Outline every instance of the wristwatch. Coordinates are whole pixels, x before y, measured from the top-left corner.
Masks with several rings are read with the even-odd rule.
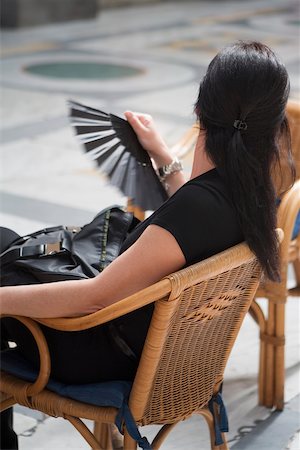
[[[165,165],[159,168],[158,169],[158,173],[161,180],[163,180],[168,176],[176,172],[183,170],[183,166],[180,160],[177,157],[173,159],[173,161],[169,164]]]

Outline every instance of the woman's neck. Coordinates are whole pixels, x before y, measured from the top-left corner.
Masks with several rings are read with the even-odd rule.
[[[190,179],[196,178],[196,177],[201,175],[215,168],[215,164],[211,161],[207,154],[205,150],[205,131],[200,130],[195,149],[193,162],[191,175]]]

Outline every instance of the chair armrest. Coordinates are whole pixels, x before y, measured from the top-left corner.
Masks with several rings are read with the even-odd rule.
[[[35,381],[32,383],[27,384],[26,389],[23,390],[23,394],[24,398],[35,395],[42,391],[47,384],[49,380],[51,368],[51,363],[48,345],[44,335],[38,324],[34,321],[36,320],[27,317],[17,316],[1,315],[1,318],[11,317],[17,320],[23,324],[28,330],[31,334],[37,346],[40,360],[40,365],[38,375]]]
[[[254,259],[254,255],[245,243],[242,243],[200,262],[169,275],[160,281],[132,295],[94,313],[84,316],[72,318],[33,319],[38,322],[51,328],[63,331],[78,331],[94,327],[105,323],[159,300],[167,300],[171,301],[175,300],[182,291],[194,283],[198,283],[210,277],[217,276],[226,266],[226,270],[236,267],[243,262]]]
[[[131,312],[165,297],[171,292],[171,283],[168,279],[164,279],[130,296],[104,308],[94,313],[88,315],[72,318],[59,318],[41,319],[34,318],[35,321],[54,329],[64,331],[78,331],[88,329],[105,323]]]
[[[89,315],[71,318],[31,318],[35,321],[51,328],[63,331],[78,331],[88,329],[100,325],[155,302],[159,300],[166,300],[171,301],[176,300],[182,291],[194,283],[199,283],[204,280],[220,274],[226,268],[227,271],[243,263],[255,259],[255,256],[250,250],[246,243],[241,243],[207,259],[169,275],[158,282],[130,296]]]

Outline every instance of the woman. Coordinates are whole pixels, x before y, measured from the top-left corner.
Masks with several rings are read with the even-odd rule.
[[[1,313],[38,317],[69,317],[92,313],[150,285],[170,273],[245,240],[258,258],[267,277],[278,281],[279,273],[276,228],[276,195],[271,176],[274,165],[279,159],[279,138],[286,138],[287,157],[290,158],[289,132],[285,112],[289,91],[288,72],[267,46],[255,42],[249,43],[240,42],[224,49],[213,59],[201,84],[195,110],[201,126],[196,146],[190,182],[186,184],[179,164],[175,162],[165,143],[157,132],[150,116],[126,112],[125,116],[136,132],[141,143],[151,156],[167,184],[170,197],[155,213],[137,227],[125,242],[120,256],[96,278],[87,280],[1,288]],[[84,332],[66,333],[45,329],[53,362],[52,377],[71,383],[88,382],[111,379],[133,379],[152,313],[151,305],[105,325]],[[11,320],[4,325],[8,335],[16,341],[21,352],[33,363],[39,363],[30,336],[17,324]],[[115,344],[114,332],[120,336],[129,349],[129,355]],[[67,353],[71,359],[68,363],[65,359]],[[291,166],[291,177],[295,176]],[[106,360],[105,368],[100,364]],[[87,366],[93,369],[89,374]]]

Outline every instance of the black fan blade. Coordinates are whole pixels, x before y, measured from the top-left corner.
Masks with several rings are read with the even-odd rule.
[[[111,119],[112,125],[117,135],[122,142],[126,142],[126,146],[129,148],[131,153],[139,162],[152,166],[151,160],[147,152],[143,148],[140,143],[134,131],[129,123],[125,120],[115,115],[111,114]]]
[[[111,179],[111,183],[116,186],[122,186],[123,183],[125,178],[128,173],[128,168],[131,156],[129,152],[125,149],[120,158],[114,169],[110,173],[109,175]]]
[[[97,165],[102,168],[102,172],[103,170],[102,165],[106,160],[110,158],[120,145],[120,143],[118,142],[114,143],[114,141],[110,141],[109,143],[101,145],[101,146],[88,153],[87,156],[96,161]]]
[[[118,164],[125,150],[124,146],[120,144],[109,157],[105,159],[101,165],[101,168],[103,171],[105,173],[110,177],[113,172]]]
[[[153,168],[139,164],[137,166],[136,189],[136,193],[133,202],[141,206],[143,210],[148,210],[157,209],[168,197],[166,192],[162,185],[157,176],[155,182],[153,176]]]
[[[167,195],[153,167],[148,153],[144,150],[130,124],[125,120],[117,116],[71,101],[69,101],[70,113],[70,120],[79,141],[83,146],[88,156],[97,162],[97,164],[101,169],[110,179],[111,183],[119,188],[124,194],[132,199],[133,203],[145,210],[152,210],[157,208],[167,199]]]
[[[68,103],[70,111],[70,117],[73,118],[78,118],[94,120],[104,120],[111,121],[110,116],[110,115],[100,110],[86,106],[76,102],[69,100]]]
[[[135,170],[136,161],[134,157],[130,154],[129,153],[129,158],[126,172],[124,174],[124,178],[120,187],[120,188],[124,194],[128,197],[132,199],[135,195],[136,189],[136,181],[132,175],[133,170]]]

